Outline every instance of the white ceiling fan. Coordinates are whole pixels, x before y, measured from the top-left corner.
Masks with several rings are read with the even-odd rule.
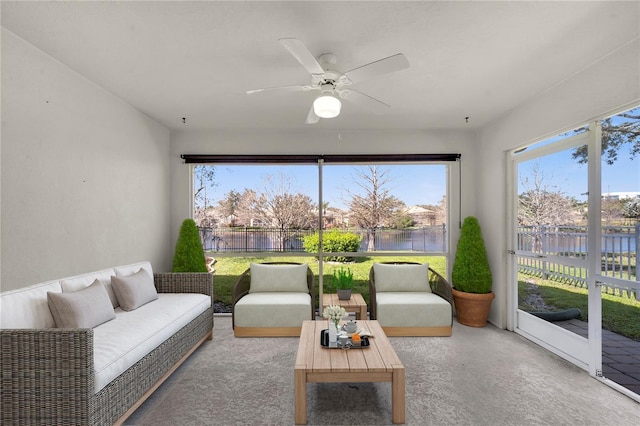
[[[320,118],[332,118],[339,115],[341,107],[340,99],[344,99],[366,108],[375,113],[382,113],[391,107],[388,104],[351,88],[352,84],[380,75],[405,69],[409,67],[409,63],[405,56],[401,53],[373,62],[342,73],[331,68],[336,65],[336,55],[329,53],[322,54],[316,59],[307,48],[301,40],[293,38],[284,38],[278,40],[305,68],[311,75],[310,83],[306,85],[292,85],[248,90],[246,94],[252,94],[269,91],[319,91],[320,95],[313,103],[307,116],[306,123],[311,124],[318,123]]]

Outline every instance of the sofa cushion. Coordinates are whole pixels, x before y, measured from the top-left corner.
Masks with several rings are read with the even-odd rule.
[[[107,292],[102,283],[96,279],[93,284],[81,290],[64,293],[50,292],[47,294],[48,304],[56,324],[57,328],[92,328],[105,322],[115,318],[115,313]]]
[[[381,292],[432,292],[428,280],[428,264],[389,264],[373,263],[376,293]]]
[[[72,292],[80,290],[89,286],[97,279],[104,285],[114,308],[118,307],[119,305],[111,284],[111,276],[115,275],[115,270],[112,268],[100,271],[67,278],[61,280],[62,292]]]
[[[150,261],[144,261],[142,262],[134,263],[132,264],[114,267],[115,275],[119,277],[132,275],[142,269],[146,270],[152,278],[154,275],[153,270]]]
[[[62,291],[60,282],[56,280],[38,284],[23,288],[2,293],[0,296],[0,328],[7,329],[28,329],[32,328],[36,329],[55,328],[55,322],[48,305],[47,294],[50,292],[61,293]]]
[[[148,303],[133,311],[125,312],[119,308],[115,310],[116,318],[93,329],[94,336],[95,393],[97,392],[194,319],[208,309],[211,305],[211,296],[199,294],[186,294],[164,293],[158,295],[158,299],[152,303]]]
[[[154,284],[153,276],[150,276],[147,270],[141,268],[136,273],[126,276],[111,276],[112,285],[120,306],[125,311],[130,311],[135,309],[158,298],[158,294]]]
[[[296,292],[262,292],[247,294],[238,301],[234,308],[234,321],[236,327],[294,327],[301,326],[303,321],[311,319],[311,298],[308,293]]]
[[[444,299],[434,293],[422,292],[385,292],[376,294],[376,318],[382,326],[391,327],[431,327],[450,326],[452,323],[452,316],[451,305]]]
[[[309,289],[307,283],[307,276],[308,264],[292,265],[275,265],[250,263],[250,268],[251,280],[249,293],[272,292],[294,292],[309,293]]]

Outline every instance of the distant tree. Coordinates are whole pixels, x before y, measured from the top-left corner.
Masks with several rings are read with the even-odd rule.
[[[196,165],[193,170],[194,184],[194,219],[198,226],[213,226],[210,209],[212,205],[212,200],[209,192],[218,184],[215,181],[215,170],[214,166],[206,165]]]
[[[222,200],[218,201],[220,212],[224,217],[229,219],[230,226],[234,226],[237,218],[238,210],[240,206],[242,199],[242,194],[234,190],[230,190],[225,196]]]
[[[447,202],[446,195],[443,195],[442,198],[438,204],[435,208],[436,220],[436,224],[440,225],[448,223],[447,222]]]
[[[631,145],[630,149],[631,159],[640,153],[640,108],[636,108],[601,121],[602,133],[602,156],[608,165],[612,165],[618,158],[618,154],[622,146],[629,144]],[[588,156],[587,145],[576,148],[572,154],[572,158],[577,160],[581,164],[586,164],[588,160]],[[584,131],[584,127],[575,131],[576,132]],[[619,118],[626,119],[623,122],[619,122]]]
[[[403,215],[398,215],[395,220],[394,227],[397,229],[409,228],[415,225],[415,222],[410,215],[405,214]]]
[[[291,237],[291,230],[304,229],[309,229],[314,222],[316,206],[308,195],[300,193],[294,193],[291,188],[292,184],[292,179],[283,174],[276,176],[270,175],[266,177],[264,191],[258,198],[256,205],[256,210],[260,216],[268,220],[271,224],[279,229],[280,251],[286,251],[286,244]]]
[[[575,200],[567,196],[555,187],[547,185],[543,175],[537,166],[532,171],[531,178],[527,177],[522,180],[522,184],[525,190],[519,196],[518,223],[527,226],[541,227],[542,225],[551,226],[573,224]],[[537,234],[534,241],[534,251],[539,251],[541,248],[541,240]]]
[[[262,224],[262,220],[258,218],[257,206],[258,198],[257,193],[253,190],[245,188],[239,199],[237,207],[235,211],[236,217],[236,224],[243,226],[253,226],[254,222],[257,219]]]
[[[375,251],[375,234],[377,228],[390,225],[403,203],[395,197],[389,194],[389,189],[385,186],[390,182],[389,169],[381,171],[374,165],[369,165],[357,170],[356,174],[353,179],[353,183],[362,190],[357,192],[349,189],[344,190],[350,199],[347,202],[350,208],[351,216],[356,226],[367,229],[368,237],[368,251]]]
[[[611,226],[613,220],[621,218],[623,215],[623,201],[619,199],[611,197],[606,196],[601,198],[601,215],[605,222],[605,226]]]
[[[622,209],[624,217],[629,218],[636,219],[640,219],[640,198],[636,197],[635,198],[629,199],[624,202]]]

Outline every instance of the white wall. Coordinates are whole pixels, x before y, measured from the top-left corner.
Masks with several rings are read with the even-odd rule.
[[[191,216],[190,178],[189,165],[183,163],[180,154],[376,154],[462,153],[462,215],[474,214],[476,205],[473,181],[475,173],[475,137],[473,133],[465,131],[388,130],[384,131],[358,130],[337,130],[316,129],[311,128],[300,131],[266,130],[245,130],[191,131],[187,130],[172,132],[171,141],[172,197],[171,217],[172,229],[172,248],[177,240],[177,234],[182,220]],[[457,241],[458,230],[456,226],[451,226],[453,241]]]
[[[637,39],[599,61],[510,112],[505,116],[483,129],[480,136],[481,149],[478,153],[478,166],[476,179],[478,198],[478,216],[487,244],[488,254],[494,277],[494,290],[496,297],[492,306],[490,321],[500,327],[507,327],[507,263],[510,259],[507,250],[514,248],[507,245],[507,189],[506,155],[508,150],[520,147],[540,139],[556,135],[597,118],[620,108],[640,104],[640,42]]]
[[[143,260],[150,260],[156,270],[166,270],[170,267],[169,240],[170,171],[169,162],[170,131],[164,127],[3,28],[2,39],[1,222],[1,290],[8,290],[47,280]]]

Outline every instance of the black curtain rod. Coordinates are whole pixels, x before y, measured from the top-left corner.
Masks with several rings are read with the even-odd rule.
[[[461,158],[461,154],[456,154],[373,154],[369,155],[365,154],[329,155],[221,155],[199,154],[182,154],[181,157],[187,164],[192,164],[196,163],[203,164],[209,163],[226,164],[267,164],[290,163],[317,163],[320,159],[327,163],[355,163],[359,162],[372,163],[405,162],[439,162],[456,161]]]

